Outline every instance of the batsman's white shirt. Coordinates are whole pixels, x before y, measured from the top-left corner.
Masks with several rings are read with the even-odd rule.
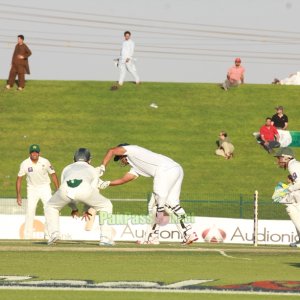
[[[183,171],[180,165],[176,162],[168,157],[153,152],[144,148],[134,145],[122,146],[126,151],[123,155],[127,155],[127,159],[132,168],[129,172],[130,173],[136,176],[154,177],[153,186],[153,192],[159,207],[163,207],[165,205],[169,205],[173,207],[179,204],[179,199],[183,177]]]
[[[135,45],[133,41],[131,39],[123,41],[120,55],[121,57],[121,62],[125,62],[128,58],[131,60],[133,56],[134,52]]]
[[[132,168],[129,172],[137,176],[141,175],[147,177],[154,177],[159,171],[169,169],[176,166],[180,166],[175,161],[164,155],[158,154],[146,149],[139,146],[134,145],[122,146],[126,151],[124,155],[127,155],[127,159]]]
[[[29,157],[21,163],[20,168],[18,175],[20,177],[26,175],[27,185],[27,187],[35,187],[41,185],[50,184],[50,179],[48,175],[48,174],[52,174],[56,172],[55,171],[48,160],[42,157],[39,157],[38,161],[35,163],[31,161],[30,157]]]

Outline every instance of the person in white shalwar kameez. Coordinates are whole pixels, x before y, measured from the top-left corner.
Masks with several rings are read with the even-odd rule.
[[[122,44],[122,47],[118,64],[120,73],[118,84],[121,86],[123,85],[127,70],[132,76],[133,76],[136,83],[137,84],[141,83],[140,82],[139,76],[138,76],[133,56],[134,54],[135,43],[131,40],[131,33],[127,30],[124,34],[125,39]]]

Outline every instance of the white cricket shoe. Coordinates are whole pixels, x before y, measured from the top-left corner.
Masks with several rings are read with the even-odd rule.
[[[99,246],[114,246],[115,244],[115,242],[113,241],[100,241],[99,244]]]
[[[156,245],[160,244],[159,240],[157,239],[153,240],[145,241],[141,241],[139,240],[135,243],[141,245],[147,245],[145,244],[152,245]]]
[[[290,243],[290,245],[288,246],[292,247],[296,247],[300,248],[300,241],[298,242]]]
[[[182,245],[187,245],[191,244],[196,241],[198,240],[198,236],[197,236],[196,232],[194,232],[188,236],[185,241],[183,241]]]
[[[99,246],[114,246],[115,244],[115,242],[111,239],[108,238],[104,236],[101,236],[100,239]]]
[[[11,86],[10,85],[6,85],[6,89],[11,89]]]
[[[50,238],[47,243],[48,245],[48,246],[56,244],[59,239],[59,237],[58,236],[54,236]]]

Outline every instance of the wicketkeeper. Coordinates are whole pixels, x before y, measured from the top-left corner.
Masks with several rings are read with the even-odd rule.
[[[277,162],[280,167],[288,170],[292,178],[290,185],[285,190],[286,195],[285,195],[280,203],[285,203],[286,207],[286,210],[292,221],[295,226],[298,236],[298,241],[290,244],[291,247],[300,247],[300,187],[300,162],[295,159],[293,151],[289,147],[285,147],[279,149],[277,153],[273,156],[277,157]]]

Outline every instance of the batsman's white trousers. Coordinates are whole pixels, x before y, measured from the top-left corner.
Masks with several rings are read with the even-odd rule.
[[[288,195],[287,202],[291,202],[291,204],[286,204],[286,210],[296,229],[300,240],[300,191],[295,191],[293,192],[292,192]]]
[[[51,191],[50,184],[42,184],[44,185],[34,186],[28,186],[27,189],[27,196],[26,213],[25,217],[24,236],[25,239],[32,239],[33,237],[33,231],[34,219],[36,211],[37,204],[40,199],[43,202],[44,210],[45,213],[45,206],[47,202],[48,202],[52,195]],[[45,222],[45,233],[47,236],[47,225]]]
[[[49,237],[55,237],[53,236],[59,237],[59,211],[65,206],[73,202],[82,202],[89,207],[93,207],[97,212],[105,212],[111,214],[112,212],[112,204],[110,200],[99,194],[98,189],[92,187],[90,184],[83,181],[80,185],[74,188],[68,187],[67,183],[63,183],[59,189],[51,198],[46,205],[45,210],[45,216],[47,221],[48,227]],[[112,240],[112,229],[105,221],[100,227],[101,235],[99,240],[104,239]]]
[[[119,77],[119,85],[123,85],[124,80],[126,75],[126,71],[128,71],[134,78],[136,83],[139,83],[140,81],[134,62],[130,61],[126,63],[127,62],[120,62],[119,65],[120,76]]]
[[[163,207],[167,205],[174,207],[179,204],[180,200],[181,187],[184,175],[182,167],[180,165],[176,165],[169,168],[160,168],[156,173],[154,177],[153,192],[155,195],[156,201],[159,207]]]

